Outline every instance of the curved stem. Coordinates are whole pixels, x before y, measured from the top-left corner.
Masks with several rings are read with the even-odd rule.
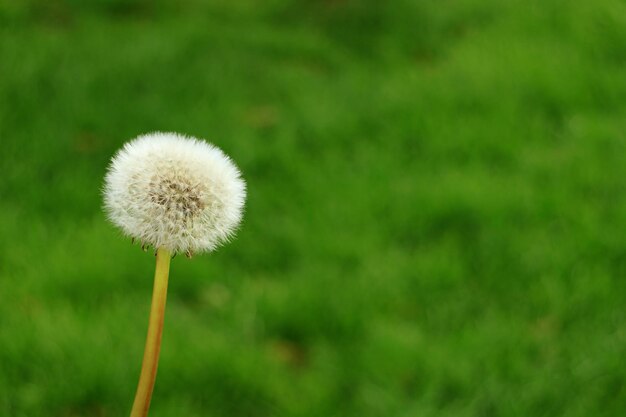
[[[165,310],[170,262],[171,256],[168,250],[159,247],[156,254],[156,266],[151,307],[148,330],[140,376],[136,394],[130,417],[146,417],[148,413],[151,398],[156,377],[160,350]]]

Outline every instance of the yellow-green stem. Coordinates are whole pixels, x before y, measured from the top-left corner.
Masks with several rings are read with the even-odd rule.
[[[148,413],[149,407],[157,372],[165,310],[170,262],[171,256],[169,251],[159,247],[156,254],[156,266],[152,300],[147,337],[145,347],[140,377],[134,402],[130,417],[146,417]]]

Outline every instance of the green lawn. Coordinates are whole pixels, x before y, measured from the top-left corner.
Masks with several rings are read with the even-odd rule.
[[[179,0],[0,0],[0,417],[117,417],[129,413],[139,372],[150,303],[154,257],[132,245],[104,218],[100,190],[109,159],[126,140],[151,130],[176,131],[208,139],[232,155],[250,187],[245,219],[236,241],[208,256],[174,258],[160,365],[150,417],[485,417],[622,416],[626,409],[626,7],[624,0],[335,0]]]

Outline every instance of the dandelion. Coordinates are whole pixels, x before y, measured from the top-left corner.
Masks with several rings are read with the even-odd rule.
[[[212,251],[232,237],[241,220],[246,194],[245,184],[239,171],[229,157],[216,147],[204,141],[173,133],[152,133],[140,136],[129,142],[114,156],[105,178],[104,195],[104,205],[109,219],[134,241],[139,241],[144,250],[151,246],[156,249],[156,269],[147,338],[140,377],[131,417],[147,416],[157,369],[166,300],[170,261],[173,255],[184,253],[190,258],[193,254]]]

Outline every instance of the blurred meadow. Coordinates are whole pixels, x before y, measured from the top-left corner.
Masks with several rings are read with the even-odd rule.
[[[101,209],[101,185],[110,156],[128,139],[151,130],[176,131],[210,140],[233,156],[250,188],[245,220],[235,241],[211,255],[173,259],[161,360],[150,417],[397,417],[621,416],[626,410],[626,4],[623,0],[397,0],[232,0],[0,0],[0,417],[119,417],[129,413],[139,373],[152,288],[154,257],[134,246],[106,221]]]

